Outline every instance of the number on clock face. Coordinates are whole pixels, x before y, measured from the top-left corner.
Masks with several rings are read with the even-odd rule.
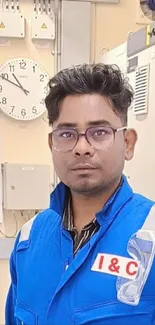
[[[47,73],[40,65],[40,64],[32,60],[21,58],[10,60],[0,67],[0,108],[8,115],[15,119],[20,120],[32,120],[42,115],[46,111],[44,100],[48,92],[48,86],[49,77]]]

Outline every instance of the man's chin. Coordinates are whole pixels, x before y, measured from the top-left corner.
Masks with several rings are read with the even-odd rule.
[[[84,179],[82,180],[80,180],[80,181],[73,184],[69,186],[71,190],[79,194],[85,195],[89,195],[94,194],[97,192],[100,192],[102,187],[103,187],[103,183],[101,184],[98,183],[94,181],[94,183],[92,180]]]

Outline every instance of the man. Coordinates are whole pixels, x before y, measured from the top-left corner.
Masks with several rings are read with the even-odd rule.
[[[137,136],[135,131],[127,128],[127,112],[133,97],[132,90],[117,67],[100,64],[84,65],[61,71],[50,80],[50,90],[46,100],[49,122],[53,129],[49,137],[49,145],[52,153],[55,170],[61,182],[51,196],[50,208],[40,213],[33,219],[24,225],[16,241],[15,247],[11,257],[11,275],[12,281],[6,304],[6,325],[22,324],[27,325],[127,325],[144,325],[155,324],[154,312],[155,308],[155,289],[154,240],[153,233],[145,225],[154,215],[153,202],[133,192],[123,175],[124,161],[132,159]]]

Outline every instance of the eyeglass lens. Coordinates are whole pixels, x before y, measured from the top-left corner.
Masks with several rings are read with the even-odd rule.
[[[53,131],[52,135],[52,139],[53,145],[57,150],[65,152],[71,151],[76,145],[80,136],[85,136],[88,143],[96,149],[100,149],[98,150],[104,149],[112,145],[114,138],[114,133],[112,128],[108,127],[105,127],[99,126],[97,127],[91,127],[86,130],[85,134],[79,134],[77,130],[68,128],[64,129],[58,129]]]

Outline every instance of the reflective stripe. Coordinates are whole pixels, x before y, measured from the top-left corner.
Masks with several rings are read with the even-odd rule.
[[[151,208],[149,213],[141,229],[144,230],[154,231],[155,233],[155,206],[154,204],[152,208]],[[33,218],[24,224],[21,230],[20,239],[19,237],[19,242],[26,240],[30,239],[29,238],[30,233],[33,223],[36,218],[38,214],[36,214]]]
[[[136,276],[136,279],[127,281],[123,279],[125,278],[118,277],[116,286],[117,288],[117,296],[118,300],[124,303],[136,306],[139,302],[141,297],[142,292],[150,272],[155,256],[155,205],[153,205],[149,212],[143,225],[141,229],[140,229],[134,234],[130,238],[128,242],[128,246],[127,250],[130,256],[135,260],[139,260],[140,264],[139,266],[139,270]]]
[[[144,223],[142,227],[142,230],[147,230],[155,232],[155,205],[153,205]]]
[[[36,218],[38,214],[36,214],[33,218],[24,224],[21,230],[20,239],[19,237],[19,242],[21,242],[29,239],[29,234],[30,236],[31,229],[33,225],[33,223]]]

